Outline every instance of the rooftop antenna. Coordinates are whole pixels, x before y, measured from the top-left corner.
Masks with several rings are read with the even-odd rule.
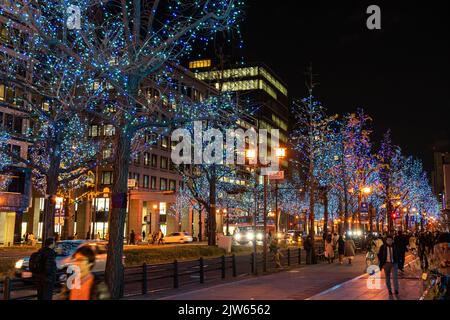
[[[308,89],[310,97],[311,95],[312,97],[313,88],[314,90],[315,86],[319,84],[319,82],[315,82],[314,78],[319,75],[313,73],[313,70],[312,61],[309,65],[305,74],[307,77],[305,83],[305,84]]]

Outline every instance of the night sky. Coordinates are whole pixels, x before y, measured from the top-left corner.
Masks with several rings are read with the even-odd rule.
[[[409,1],[338,1],[248,0],[245,20],[241,28],[244,39],[244,47],[242,54],[248,61],[264,61],[289,85],[291,98],[304,97],[306,93],[304,72],[311,61],[319,83],[315,94],[331,114],[337,113],[342,114],[363,107],[373,118],[374,139],[378,139],[385,130],[391,127],[394,142],[402,147],[404,154],[420,157],[428,170],[432,170],[432,146],[437,139],[450,139],[450,93],[450,36],[450,1],[413,2]],[[381,6],[382,30],[368,30],[366,26],[367,17],[366,10],[371,3]]]

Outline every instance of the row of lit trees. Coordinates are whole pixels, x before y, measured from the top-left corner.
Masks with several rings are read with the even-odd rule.
[[[372,231],[372,221],[388,221],[388,230],[393,232],[395,215],[398,210],[413,210],[425,214],[435,215],[439,213],[438,203],[432,192],[428,178],[420,160],[402,155],[400,148],[392,143],[390,132],[385,134],[378,150],[373,149],[370,125],[372,118],[361,109],[341,117],[336,115],[328,116],[325,109],[314,97],[312,93],[313,84],[311,80],[309,97],[294,103],[293,110],[297,125],[291,134],[291,144],[301,172],[301,179],[306,186],[306,195],[301,199],[310,201],[306,204],[309,214],[309,232],[314,240],[314,222],[321,216],[324,221],[324,232],[327,234],[330,209],[340,222],[341,232],[350,230],[350,223],[359,231],[362,220],[361,211],[368,212],[369,231]]]
[[[88,120],[101,125],[112,125],[115,132],[110,142],[113,150],[110,160],[114,173],[111,210],[109,220],[109,242],[106,269],[106,280],[114,299],[123,294],[123,239],[127,202],[128,165],[133,155],[133,145],[145,130],[156,132],[194,120],[184,117],[177,106],[176,97],[172,97],[172,110],[163,109],[159,99],[155,98],[151,90],[177,86],[170,78],[174,71],[170,63],[177,63],[179,58],[189,53],[194,42],[208,42],[217,31],[229,32],[238,25],[242,4],[239,0],[166,1],[120,0],[101,1],[79,0],[70,4],[79,8],[68,14],[68,2],[59,0],[45,0],[37,2],[22,1],[15,5],[2,7],[13,50],[1,63],[2,81],[21,90],[28,101],[26,109],[38,115],[37,134],[30,135],[30,144],[36,138],[43,143],[37,144],[36,160],[23,159],[26,164],[33,165],[46,180],[46,195],[43,237],[53,236],[55,198],[63,175],[72,174],[76,175],[85,169],[85,151],[85,144],[80,141],[70,141],[69,127],[77,132],[83,127],[70,125],[75,114],[82,124]],[[17,76],[18,68],[29,71],[26,77]],[[169,118],[160,118],[159,112],[169,113]],[[93,157],[92,166],[98,165],[97,158]],[[42,96],[44,100],[31,100]],[[73,159],[81,160],[72,164]],[[14,156],[4,149],[9,156]]]

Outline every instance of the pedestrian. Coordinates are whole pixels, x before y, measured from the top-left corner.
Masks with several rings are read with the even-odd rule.
[[[345,242],[342,235],[340,235],[340,236],[337,243],[338,247],[339,263],[342,264],[343,262],[344,255],[345,249]]]
[[[90,240],[90,231],[89,229],[86,236],[86,240]]]
[[[44,241],[44,247],[39,250],[31,255],[29,262],[30,271],[33,273],[33,277],[36,279],[37,285],[37,290],[38,300],[52,300],[53,296],[53,292],[56,280],[57,265],[56,264],[56,252],[54,251],[56,244],[54,238],[49,238]]]
[[[24,243],[27,244],[28,244],[29,233],[27,231],[24,235]]]
[[[273,258],[275,262],[276,266],[276,268],[282,268],[281,261],[281,259],[283,256],[279,247],[277,243],[277,240],[273,239],[270,244],[269,250],[273,253]]]
[[[348,236],[345,241],[344,250],[344,254],[345,256],[348,260],[348,264],[351,265],[355,255],[356,250],[356,246],[354,240],[349,236]]]
[[[382,238],[381,234],[380,237],[379,235],[375,241],[375,252],[378,256],[379,251],[381,247],[384,243],[382,239]]]
[[[393,237],[389,235],[386,239],[386,243],[381,246],[378,256],[380,270],[384,269],[385,275],[386,284],[389,294],[392,295],[391,278],[391,274],[392,274],[394,285],[395,294],[397,295],[399,294],[398,273],[398,264],[400,256],[400,253],[398,248],[394,241]]]
[[[146,238],[146,233],[144,229],[142,232],[142,241],[144,242]]]
[[[427,246],[426,241],[426,236],[423,232],[419,235],[418,244],[418,253],[421,264],[421,269],[425,271],[426,269],[427,271],[429,266],[428,261],[428,255],[426,251]]]
[[[305,241],[304,245],[304,249],[306,253],[306,264],[312,264],[312,242],[311,237],[312,236],[308,235]]]
[[[37,241],[36,240],[36,239],[33,233],[30,233],[29,237],[29,241],[31,246],[35,246]]]
[[[161,229],[160,228],[158,235],[158,245],[160,244],[164,244],[164,235]]]
[[[95,252],[88,246],[83,246],[78,248],[74,255],[73,262],[79,269],[78,279],[75,279],[75,283],[71,283],[70,286],[64,286],[61,294],[62,300],[105,300],[110,298],[110,293],[105,283],[100,278],[100,277],[92,273],[92,269],[95,264]]]
[[[134,230],[132,230],[130,234],[129,243],[131,245],[135,245],[135,242],[136,238]]]
[[[273,237],[271,231],[272,230],[269,230],[268,235],[268,241],[271,245]]]
[[[417,253],[417,243],[416,245],[417,240],[414,234],[413,233],[409,239],[409,249],[415,256]]]
[[[331,233],[329,236],[328,234],[325,244],[325,258],[327,258],[329,264],[333,263],[334,261],[334,250]]]
[[[403,235],[402,231],[398,231],[398,235],[394,238],[394,242],[398,250],[399,257],[398,264],[398,269],[402,272],[404,272],[405,254],[406,256],[407,247],[407,243],[405,235]]]
[[[75,239],[73,240],[77,240],[78,239],[78,235],[79,234],[75,233],[73,238]]]

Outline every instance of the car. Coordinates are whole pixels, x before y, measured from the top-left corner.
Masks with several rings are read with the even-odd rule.
[[[288,244],[295,244],[302,245],[302,239],[303,233],[302,231],[294,230],[289,230],[288,232],[287,230],[286,236]]]
[[[61,274],[65,273],[66,269],[72,262],[73,256],[77,249],[84,246],[90,246],[93,250],[96,256],[95,264],[92,270],[94,272],[101,272],[105,271],[107,254],[107,246],[108,242],[104,241],[96,240],[64,240],[57,243],[55,248],[56,256],[57,273]],[[22,279],[31,278],[32,274],[29,268],[29,261],[30,257],[25,257],[15,262],[15,276]]]
[[[176,233],[172,233],[165,237],[164,238],[164,243],[186,243],[193,242],[193,238],[189,233],[185,232],[174,232]]]
[[[256,243],[261,245],[264,239],[264,235],[263,230],[257,228],[256,235],[253,227],[240,227],[233,235],[233,240],[235,244],[240,245],[252,244],[256,237]]]

